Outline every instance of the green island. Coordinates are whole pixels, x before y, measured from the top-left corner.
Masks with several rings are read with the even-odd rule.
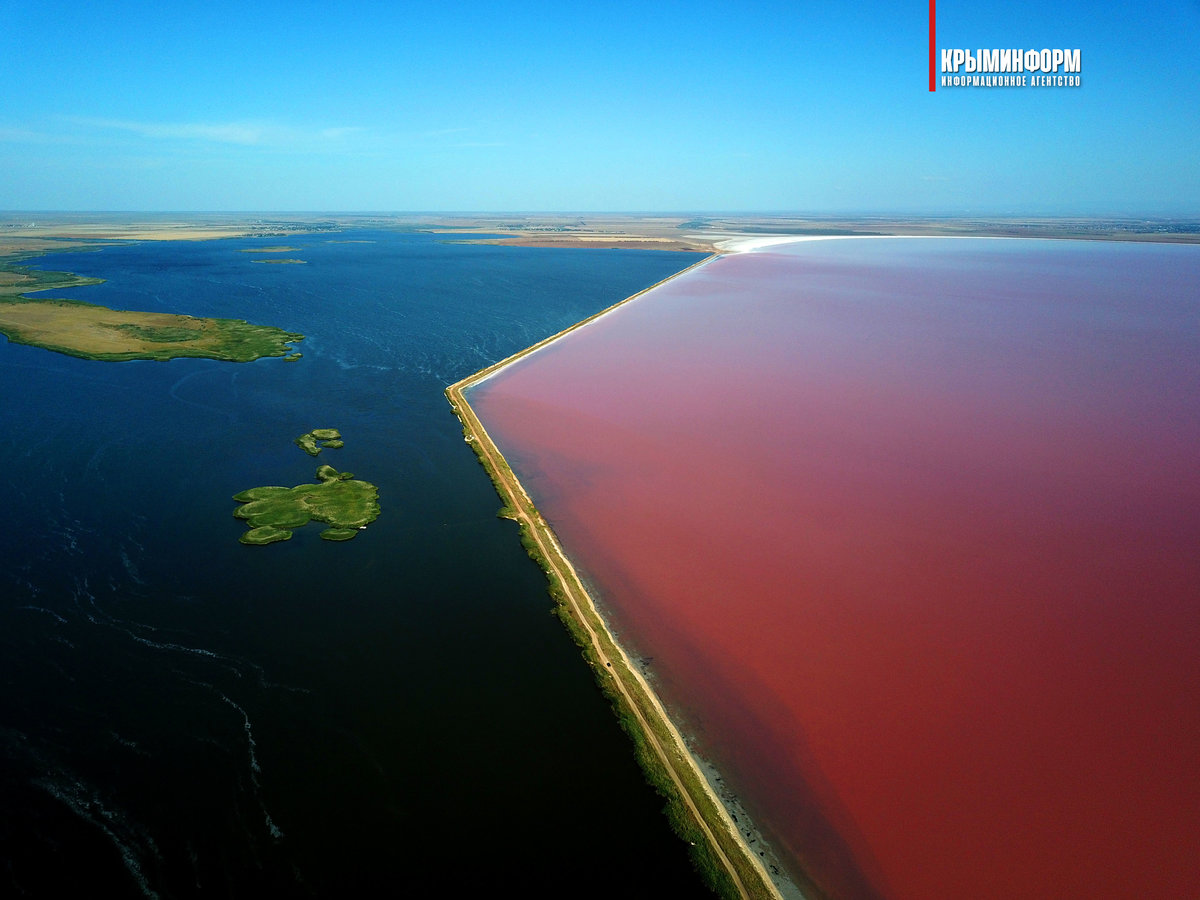
[[[268,253],[297,252],[301,248],[290,246],[270,246],[268,247],[244,248],[239,250],[239,252],[246,253]]]
[[[233,499],[243,505],[234,510],[235,517],[246,521],[249,529],[238,538],[242,544],[262,545],[290,539],[294,530],[315,520],[329,525],[319,536],[324,540],[345,541],[353,538],[380,514],[377,486],[355,479],[352,473],[338,471],[327,465],[321,465],[316,472],[317,484],[304,484],[293,487],[271,486],[252,488],[234,495]]]
[[[294,439],[294,443],[301,447],[305,452],[314,457],[318,456],[323,448],[337,449],[345,446],[338,429],[330,428],[313,429],[313,430]]]
[[[306,260],[291,258],[281,258],[277,259],[268,259],[254,260],[251,262],[262,264],[306,264]]]
[[[104,280],[62,272],[41,271],[16,264],[39,253],[29,253],[0,263],[0,332],[12,343],[29,345],[77,357],[99,361],[162,360],[191,356],[246,363],[264,357],[296,356],[292,344],[305,336],[271,326],[256,325],[240,319],[200,318],[179,314],[117,310],[76,300],[30,297],[29,293],[99,284]]]

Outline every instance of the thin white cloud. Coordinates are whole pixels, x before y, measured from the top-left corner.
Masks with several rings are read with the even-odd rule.
[[[81,117],[66,117],[69,122],[86,127],[122,131],[158,140],[171,139],[195,140],[250,145],[262,142],[266,129],[260,124],[243,122],[221,123],[165,123]]]
[[[361,128],[351,126],[314,129],[301,129],[269,123],[251,121],[170,123],[81,117],[66,117],[74,124],[92,128],[122,131],[155,140],[182,140],[248,146],[291,146],[338,141],[362,132]]]

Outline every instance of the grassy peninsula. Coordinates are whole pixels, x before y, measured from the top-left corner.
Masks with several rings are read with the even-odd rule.
[[[161,360],[192,356],[245,363],[264,357],[282,357],[295,352],[292,344],[304,336],[271,326],[256,325],[240,319],[202,318],[169,313],[117,310],[76,300],[28,296],[34,292],[100,284],[104,279],[83,277],[71,273],[36,270],[16,264],[28,256],[20,256],[0,264],[0,331],[10,342],[29,345],[77,357],[100,361]]]

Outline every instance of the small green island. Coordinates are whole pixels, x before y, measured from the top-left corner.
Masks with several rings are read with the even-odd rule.
[[[250,254],[269,254],[293,252],[298,252],[300,248],[289,246],[270,246],[266,247],[241,248],[238,252]],[[256,259],[252,261],[256,263],[275,264],[304,264],[308,261],[302,259],[301,258],[278,258]]]
[[[322,540],[345,541],[353,538],[380,514],[377,486],[355,479],[352,473],[340,472],[328,465],[320,465],[316,471],[317,482],[293,487],[271,486],[252,488],[234,495],[233,499],[243,505],[234,510],[235,517],[246,521],[249,529],[238,538],[245,545],[262,545],[290,539],[294,530],[316,520],[330,526],[320,533]],[[323,448],[335,449],[345,446],[340,431],[335,428],[316,428],[294,439],[294,443],[311,456],[317,456]]]
[[[242,544],[262,545],[290,539],[294,530],[316,520],[330,526],[320,533],[321,539],[333,541],[349,541],[379,516],[378,490],[375,485],[355,479],[352,473],[340,472],[327,465],[321,465],[315,473],[319,483],[298,485],[294,487],[268,486],[253,488],[234,495],[233,499],[243,505],[234,510],[235,517],[246,521],[249,529],[238,538]]]
[[[337,449],[345,445],[339,430],[332,428],[313,429],[313,430],[294,439],[294,443],[301,447],[305,452],[314,457],[318,456],[323,448]]]

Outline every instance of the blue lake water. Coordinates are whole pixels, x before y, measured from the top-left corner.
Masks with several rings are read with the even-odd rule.
[[[499,500],[468,447],[441,391],[451,383],[689,265],[698,255],[643,251],[543,250],[444,243],[435,235],[360,231],[266,239],[136,244],[42,257],[36,266],[107,278],[103,285],[51,293],[114,307],[240,318],[303,333],[300,362],[95,362],[0,342],[5,520],[0,546],[0,895],[359,896],[381,882],[411,888],[445,878],[447,897],[513,884],[525,897],[637,891],[678,897],[704,894],[624,738],[566,632],[552,616],[541,573],[519,548],[514,524],[494,518]],[[379,485],[382,516],[349,544],[324,543],[312,524],[284,544],[242,547],[231,495],[256,485],[305,483],[324,462]],[[347,444],[312,460],[291,439],[316,427],[338,427]],[[238,249],[283,244],[307,265],[265,265]]]

